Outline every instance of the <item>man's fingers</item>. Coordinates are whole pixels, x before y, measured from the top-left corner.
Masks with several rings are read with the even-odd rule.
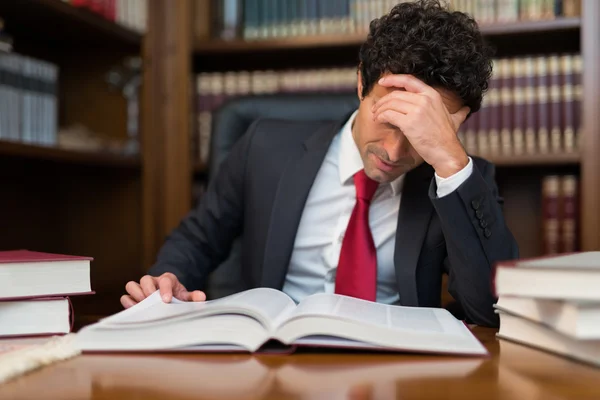
[[[178,299],[182,301],[197,301],[201,302],[206,300],[206,295],[202,292],[197,290],[190,292],[180,283],[174,290],[173,295]]]
[[[393,125],[401,129],[404,124],[407,117],[406,115],[402,113],[391,109],[387,109],[389,110],[384,110],[379,112],[376,117],[376,120],[381,123],[388,123]]]
[[[404,110],[403,113],[407,113],[414,110],[417,107],[423,102],[422,97],[424,96],[417,94],[408,92],[400,91],[395,91],[384,96],[380,99],[373,105],[372,110],[373,114],[376,114],[380,109],[385,108],[389,108],[393,105],[397,105],[399,107],[399,111]]]
[[[132,296],[127,295],[123,295],[122,297],[121,295],[120,301],[124,308],[129,308],[138,303],[130,297]]]
[[[190,292],[191,298],[190,300],[194,302],[201,302],[206,300],[206,296],[204,292],[197,290]]]
[[[159,279],[158,284],[159,282],[159,287],[160,293],[162,300],[166,303],[170,303],[172,299],[173,293],[173,288],[175,284],[173,279],[167,274],[163,274]]]
[[[376,120],[381,113],[388,111],[392,111],[398,113],[404,114],[405,115],[414,113],[418,110],[417,106],[398,100],[394,100],[396,101],[391,101],[379,108],[373,115],[373,119]]]
[[[139,302],[143,300],[146,296],[144,294],[142,289],[139,284],[133,281],[131,281],[127,283],[125,288],[127,292],[135,301]]]
[[[145,296],[146,297],[150,296],[151,294],[155,292],[157,288],[156,285],[156,278],[148,275],[145,276],[140,279],[140,285],[142,289]]]
[[[381,78],[378,83],[382,86],[387,87],[392,87],[403,88],[410,92],[417,93],[427,93],[434,89],[426,84],[422,81],[415,77],[411,75],[405,74],[392,74]]]
[[[372,107],[372,111],[374,111],[382,105],[391,100],[401,100],[413,104],[417,105],[421,104],[423,95],[421,94],[409,92],[402,90],[394,90],[379,98]]]
[[[451,114],[451,116],[454,126],[455,131],[457,131],[462,123],[465,121],[471,109],[467,106],[463,106],[460,110],[453,114]]]

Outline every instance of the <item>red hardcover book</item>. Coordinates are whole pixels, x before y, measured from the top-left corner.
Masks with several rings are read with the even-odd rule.
[[[71,5],[75,7],[88,7],[91,0],[71,0]]]
[[[32,299],[10,300],[0,299],[0,338],[5,338],[60,335],[69,333],[72,331],[74,319],[73,306],[69,297],[45,297]]]
[[[571,175],[567,175],[562,177],[561,182],[561,210],[560,214],[561,218],[560,225],[560,231],[561,251],[565,253],[571,253],[578,250],[578,222],[578,188],[577,176]]]
[[[581,54],[577,54],[573,56],[573,70],[574,74],[573,78],[574,92],[574,99],[573,97],[574,105],[573,110],[574,114],[573,116],[575,127],[575,141],[576,141],[575,145],[577,148],[581,148],[580,144],[582,137],[581,110],[582,88],[582,58]]]
[[[512,155],[513,153],[512,136],[513,122],[513,73],[511,65],[512,63],[511,59],[502,59],[500,62],[500,67],[502,70],[502,77],[499,81],[499,85],[501,89],[501,120],[500,141],[503,155]]]
[[[542,217],[543,225],[542,230],[544,250],[544,254],[550,255],[559,253],[559,237],[560,233],[559,226],[560,180],[559,176],[553,175],[543,177],[542,188]]]
[[[106,15],[105,14],[105,0],[90,0],[88,1],[90,10],[102,16]]]
[[[526,80],[525,60],[520,58],[514,58],[512,62],[513,82],[512,80],[513,112],[512,138],[513,140],[513,150],[514,154],[522,154],[525,150],[525,139],[524,137],[526,121],[525,89],[527,78]]]
[[[528,154],[533,154],[537,152],[536,145],[536,101],[537,97],[536,84],[536,74],[535,61],[533,57],[527,57],[525,60],[526,79],[525,86],[525,149]]]
[[[562,144],[562,134],[561,129],[563,125],[562,122],[562,109],[561,82],[560,59],[558,55],[551,55],[549,58],[549,68],[550,88],[549,92],[550,104],[550,147],[552,152],[557,153],[563,151]]]
[[[539,56],[536,63],[537,83],[537,142],[538,153],[543,154],[549,153],[550,143],[550,119],[549,80],[547,59],[543,56]]]
[[[114,22],[116,19],[116,1],[118,0],[103,0],[105,1],[104,10],[104,14],[105,18],[109,20]]]
[[[562,104],[563,139],[564,141],[562,145],[564,150],[568,152],[573,152],[576,148],[575,121],[574,88],[574,75],[573,56],[569,54],[561,56],[561,67],[562,81],[563,85],[561,90]]]
[[[77,294],[91,293],[90,274],[90,266],[93,258],[80,256],[48,253],[25,250],[14,250],[12,251],[0,251],[0,295],[2,300],[10,300],[54,296],[65,296]]]

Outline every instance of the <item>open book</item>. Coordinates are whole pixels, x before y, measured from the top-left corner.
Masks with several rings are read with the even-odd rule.
[[[235,351],[255,352],[266,350],[269,344],[282,344],[288,352],[299,346],[312,346],[470,355],[488,355],[487,350],[473,335],[465,324],[443,309],[391,306],[333,294],[316,294],[308,297],[297,305],[283,292],[267,288],[249,290],[216,300],[200,303],[174,301],[168,305],[161,300],[158,291],[134,306],[82,329],[77,335],[77,342],[82,351]]]

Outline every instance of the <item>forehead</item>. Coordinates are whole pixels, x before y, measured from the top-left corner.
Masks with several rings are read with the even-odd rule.
[[[440,95],[449,113],[453,114],[459,110],[462,106],[462,100],[454,93],[446,89],[442,88],[434,88]],[[387,94],[396,91],[403,91],[406,89],[398,88],[390,88],[381,86],[377,83],[376,83],[368,97],[370,97],[374,103]]]

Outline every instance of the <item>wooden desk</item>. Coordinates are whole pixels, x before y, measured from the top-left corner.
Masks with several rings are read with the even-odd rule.
[[[307,353],[288,356],[212,355],[84,355],[31,373],[0,386],[0,399],[145,399],[275,399],[280,398],[303,399],[456,399],[533,399],[548,400],[571,399],[600,399],[600,370],[522,346],[494,338],[495,329],[474,328],[475,333],[493,355],[488,359],[429,356],[420,355]]]

